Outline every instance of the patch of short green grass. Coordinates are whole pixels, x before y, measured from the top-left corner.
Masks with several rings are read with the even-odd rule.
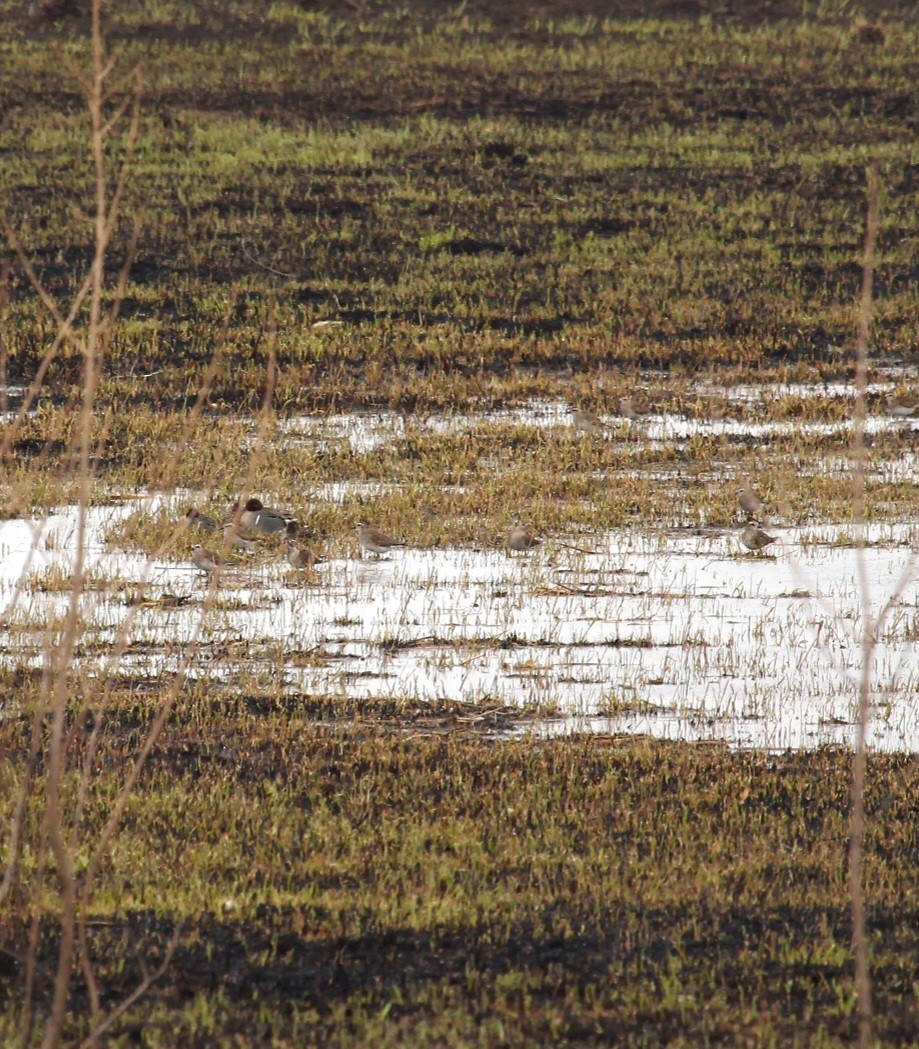
[[[319,720],[310,701],[227,693],[217,705],[202,693],[183,696],[144,776],[93,901],[91,944],[100,983],[113,995],[133,985],[141,959],[156,958],[177,922],[183,928],[173,960],[158,986],[116,1028],[117,1041],[144,1023],[144,1044],[203,1043],[254,1022],[284,1044],[428,1044],[432,1033],[469,1029],[485,1015],[512,1041],[582,1044],[613,1037],[625,1044],[664,1044],[688,1035],[792,1044],[802,1024],[829,1044],[846,1043],[850,1029],[847,891],[841,858],[847,833],[848,756],[835,750],[795,756],[733,755],[723,749],[586,739],[491,741],[462,717],[446,735],[434,728],[462,710],[377,710],[365,703],[357,721]],[[888,1044],[908,1044],[913,946],[908,917],[916,899],[906,858],[914,847],[908,808],[917,766],[913,758],[873,758],[869,787],[872,966],[876,977],[878,1034]],[[117,692],[107,713],[92,797],[99,817],[156,694]],[[5,744],[18,752],[14,723],[5,722]],[[3,776],[14,783],[18,765],[14,759]]]

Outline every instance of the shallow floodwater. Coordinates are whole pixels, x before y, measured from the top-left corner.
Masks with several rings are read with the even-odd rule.
[[[618,532],[577,539],[582,551],[552,545],[515,558],[494,550],[449,549],[396,551],[389,559],[339,560],[318,567],[308,583],[294,576],[279,559],[230,568],[219,582],[215,607],[202,611],[207,587],[192,565],[150,561],[106,548],[94,538],[131,504],[90,510],[90,571],[116,578],[121,588],[87,593],[84,602],[87,659],[106,666],[106,647],[123,629],[127,645],[120,666],[151,677],[176,668],[203,613],[207,616],[191,675],[255,679],[287,692],[425,699],[446,698],[555,709],[562,719],[547,724],[554,731],[584,730],[725,741],[733,746],[781,748],[852,742],[852,713],[860,654],[855,638],[860,625],[854,549],[837,546],[840,528],[783,529],[776,559],[742,553],[736,535],[645,534]],[[41,642],[34,625],[64,611],[66,594],[39,590],[48,573],[67,576],[75,513],[70,508],[38,526],[25,520],[0,523],[4,659],[27,658]],[[919,623],[919,593],[911,582],[889,619],[875,662],[871,743],[884,750],[919,750],[919,683],[914,647]],[[874,608],[886,599],[911,557],[907,527],[871,528],[866,555]],[[150,597],[167,592],[192,598],[186,607],[128,608],[123,590],[146,580]],[[15,591],[30,551],[33,563]]]
[[[199,625],[202,629],[189,674],[287,693],[500,703],[541,712],[529,725],[534,732],[642,733],[670,739],[722,741],[733,747],[796,748],[853,743],[861,619],[856,560],[849,529],[831,525],[776,529],[775,557],[746,554],[735,531],[628,531],[550,538],[532,554],[510,556],[496,549],[398,549],[389,558],[333,559],[305,579],[289,570],[277,550],[226,570],[213,591],[189,561],[153,560],[105,546],[103,537],[117,520],[144,507],[158,513],[165,505],[180,521],[188,493],[143,495],[88,512],[89,574],[95,586],[83,598],[83,659],[93,670],[157,676],[178,668]],[[0,521],[0,659],[40,664],[44,626],[65,610],[75,541],[76,510],[72,506],[41,520]],[[915,654],[919,625],[919,588],[911,579],[886,621],[874,665],[870,744],[881,750],[919,751],[919,669]],[[869,527],[866,558],[872,608],[880,608],[911,564],[919,527],[907,522]],[[366,447],[391,420],[375,416],[333,420],[317,440],[344,434]],[[188,601],[180,607],[144,607],[128,599],[141,593],[152,599],[167,593]],[[540,404],[529,410],[540,424],[560,425],[557,407]],[[353,495],[348,486],[328,485],[312,497],[339,500]],[[672,419],[663,421],[669,438],[682,432]],[[112,665],[113,642],[123,639],[122,656]]]

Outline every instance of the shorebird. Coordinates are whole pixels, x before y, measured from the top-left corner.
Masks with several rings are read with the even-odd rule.
[[[575,427],[585,433],[601,433],[605,432],[605,427],[601,419],[595,414],[585,409],[577,408],[569,408],[568,410],[571,420]]]
[[[764,549],[773,543],[777,541],[776,537],[770,536],[761,528],[752,523],[746,525],[741,535],[741,542],[747,549],[753,552],[758,552]]]
[[[250,538],[237,526],[232,522],[225,525],[223,529],[224,544],[233,549],[251,551],[257,548],[260,544],[255,540]]]
[[[358,536],[361,548],[369,552],[379,555],[385,554],[395,547],[403,547],[407,544],[404,539],[397,539],[389,535],[372,525],[362,522],[358,526]]]
[[[212,518],[202,513],[195,508],[191,508],[187,512],[185,516],[189,526],[194,527],[211,534],[217,530],[217,522]]]
[[[192,561],[195,566],[206,574],[210,574],[223,566],[223,560],[214,552],[204,548],[202,544],[198,543],[192,547]]]
[[[887,409],[890,414],[902,418],[907,418],[916,415],[919,410],[919,399],[914,396],[899,394],[893,394],[887,397],[886,403]]]
[[[288,564],[293,568],[298,569],[308,569],[318,564],[323,563],[323,559],[308,548],[300,545],[291,539],[286,542]]]
[[[638,417],[638,413],[635,408],[631,397],[622,397],[619,402],[620,416],[626,420],[633,421]]]
[[[764,504],[762,500],[756,492],[751,487],[747,486],[740,490],[737,497],[740,508],[751,518],[758,518],[764,508]]]
[[[531,550],[543,541],[536,537],[523,526],[514,526],[509,532],[507,538],[507,547],[509,551],[524,552]]]
[[[257,498],[249,498],[240,511],[240,500],[236,500],[231,510],[231,515],[239,514],[239,522],[243,529],[257,530],[269,533],[284,531],[287,527],[288,522],[292,519],[292,515],[287,511],[267,507]]]

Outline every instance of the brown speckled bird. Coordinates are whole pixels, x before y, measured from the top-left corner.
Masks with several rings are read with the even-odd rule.
[[[769,536],[765,531],[754,524],[750,523],[744,529],[741,535],[741,541],[746,548],[753,552],[758,552],[764,549],[773,543],[777,541],[776,537]]]
[[[585,433],[594,434],[605,432],[605,427],[601,419],[595,414],[585,409],[577,408],[569,408],[569,415],[574,426],[579,430]]]
[[[404,539],[398,539],[391,536],[372,525],[362,521],[357,525],[359,542],[362,549],[370,553],[382,555],[397,547],[403,547],[407,544]]]
[[[210,550],[206,549],[199,543],[192,546],[192,561],[195,566],[206,574],[211,574],[223,566],[223,561],[218,554]]]
[[[519,525],[514,527],[509,531],[506,544],[509,551],[516,552],[523,552],[530,551],[543,541],[534,535],[524,527]]]
[[[323,559],[307,547],[303,546],[292,540],[288,540],[286,544],[288,564],[295,569],[309,569],[316,565],[323,563]]]
[[[913,396],[902,394],[893,394],[886,399],[886,406],[889,413],[900,418],[908,418],[916,415],[919,410],[919,398]]]
[[[748,517],[757,518],[761,515],[765,505],[759,495],[749,486],[742,489],[738,494],[738,503],[740,507]]]

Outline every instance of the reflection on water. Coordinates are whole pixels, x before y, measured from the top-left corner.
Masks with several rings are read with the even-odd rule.
[[[536,732],[587,731],[727,742],[732,747],[796,748],[852,741],[860,617],[854,550],[839,544],[840,528],[779,529],[780,547],[775,559],[744,554],[736,532],[664,533],[621,531],[578,539],[579,550],[549,541],[537,553],[511,558],[498,550],[408,549],[378,561],[343,559],[320,565],[309,580],[293,576],[277,551],[229,569],[206,613],[207,585],[189,561],[155,560],[105,547],[101,535],[120,518],[144,505],[153,513],[170,507],[179,521],[188,501],[183,494],[148,496],[89,511],[89,593],[84,597],[84,659],[92,668],[157,676],[176,668],[203,613],[207,619],[190,673],[228,681],[255,677],[283,693],[484,701],[557,710],[561,720],[533,724]],[[42,627],[64,611],[74,543],[75,510],[66,508],[44,521],[0,521],[0,660],[41,663]],[[885,750],[919,751],[919,679],[915,656],[919,595],[911,582],[889,620],[877,652],[871,744]],[[910,530],[905,524],[872,527],[867,558],[873,606],[881,604],[910,559]],[[123,630],[127,644],[116,665],[110,664],[113,643]],[[132,591],[153,595],[150,602],[127,602]],[[178,596],[175,604],[154,599],[166,593]]]

